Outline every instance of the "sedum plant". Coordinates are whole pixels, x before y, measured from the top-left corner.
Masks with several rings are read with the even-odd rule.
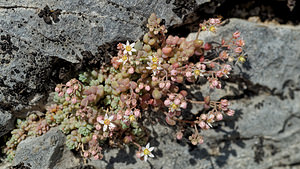
[[[52,127],[58,127],[66,136],[66,146],[70,149],[78,150],[84,158],[103,159],[103,149],[109,147],[121,147],[125,145],[135,145],[137,149],[137,157],[145,161],[150,157],[155,157],[152,153],[154,147],[150,147],[149,140],[149,132],[143,122],[152,113],[161,113],[167,124],[178,127],[177,139],[181,139],[186,128],[191,126],[194,133],[188,138],[194,145],[203,143],[203,137],[199,134],[199,130],[207,130],[213,127],[213,123],[222,120],[224,115],[233,116],[235,112],[229,108],[230,103],[225,99],[214,101],[207,96],[202,100],[198,101],[187,99],[188,92],[182,89],[183,84],[195,82],[200,79],[206,79],[211,89],[222,89],[221,79],[227,78],[232,69],[230,65],[239,62],[245,62],[246,58],[242,49],[245,43],[240,37],[240,32],[233,33],[232,38],[227,41],[223,40],[219,43],[208,43],[198,39],[199,31],[206,31],[215,32],[218,26],[222,24],[220,19],[211,18],[200,25],[197,37],[194,41],[188,41],[183,37],[166,35],[167,31],[164,25],[160,24],[161,20],[153,13],[148,20],[147,26],[149,30],[144,36],[142,40],[132,43],[128,41],[124,44],[120,43],[117,45],[118,55],[111,58],[111,64],[104,64],[97,69],[81,73],[78,79],[72,79],[65,84],[59,84],[55,89],[54,103],[46,108],[47,111],[43,117],[32,114],[24,120],[17,120],[17,128],[12,131],[12,136],[4,150],[9,159],[13,159],[17,145],[28,136],[39,136],[45,133]],[[187,108],[187,104],[202,104],[205,110],[194,119],[184,119],[182,110]]]

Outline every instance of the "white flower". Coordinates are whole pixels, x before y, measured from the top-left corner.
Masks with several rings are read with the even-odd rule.
[[[148,156],[153,158],[155,156],[150,152],[153,151],[154,147],[151,147],[150,149],[150,143],[149,143],[145,146],[147,147],[142,147],[142,151],[140,155],[142,158],[144,155],[144,161],[147,161]]]
[[[154,62],[152,61],[153,59],[152,57],[151,61],[151,62],[146,63],[150,66],[146,67],[146,69],[152,70],[154,75],[155,76],[158,71],[163,69],[161,66],[160,68],[161,60],[157,61],[159,62]]]
[[[197,78],[199,76],[204,76],[203,73],[207,71],[203,70],[200,69],[194,68],[193,71],[192,75],[196,76],[194,77]]]
[[[129,44],[129,41],[127,41],[125,46],[125,44],[122,44],[125,50],[124,49],[124,54],[128,54],[127,53],[130,55],[132,55],[132,52],[136,52],[136,49],[132,48],[135,46],[135,43]]]
[[[131,111],[129,115],[125,115],[124,117],[126,122],[129,121],[131,122],[136,121],[136,118],[134,114],[133,115],[133,111]]]
[[[154,56],[148,56],[149,60],[153,63],[158,63],[159,59],[158,57]]]
[[[123,66],[128,60],[128,56],[126,54],[124,55],[123,55],[121,59],[117,60],[119,62],[123,62]]]
[[[113,121],[114,116],[107,117],[109,116],[106,114],[105,115],[104,120],[99,120],[98,122],[102,124],[104,124],[103,131],[105,132],[107,130],[108,126],[110,130],[114,128],[115,126],[116,128],[115,124],[111,123],[112,119]]]
[[[178,111],[182,110],[180,108],[180,105],[178,105],[173,102],[171,102],[169,106],[169,111],[171,112]]]

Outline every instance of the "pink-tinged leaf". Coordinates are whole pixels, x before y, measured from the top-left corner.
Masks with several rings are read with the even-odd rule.
[[[166,122],[170,125],[175,125],[176,123],[176,121],[175,121],[168,116],[166,116]]]

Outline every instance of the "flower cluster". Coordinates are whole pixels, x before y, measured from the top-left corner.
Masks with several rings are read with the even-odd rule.
[[[229,64],[239,61],[244,62],[243,47],[245,42],[240,37],[240,32],[235,32],[230,40],[212,44],[199,39],[188,41],[185,37],[171,36],[166,36],[166,28],[160,24],[161,20],[152,14],[148,20],[147,26],[150,30],[143,37],[143,41],[121,43],[117,44],[118,54],[111,59],[111,65],[103,64],[100,68],[80,74],[78,79],[72,79],[64,85],[60,83],[55,89],[54,104],[47,107],[47,111],[44,116],[31,115],[24,121],[18,123],[18,128],[12,131],[12,138],[7,144],[5,151],[12,159],[17,144],[28,136],[40,135],[48,131],[50,127],[57,127],[67,135],[66,144],[68,148],[80,151],[84,158],[102,159],[103,147],[121,147],[125,145],[133,145],[138,148],[137,157],[145,161],[150,157],[155,157],[152,153],[155,147],[150,147],[149,140],[150,133],[143,124],[143,120],[148,117],[145,112],[157,112],[164,116],[167,124],[172,125],[178,125],[177,139],[181,139],[184,135],[184,131],[187,126],[193,126],[194,132],[188,139],[195,145],[204,141],[198,130],[212,128],[214,122],[222,120],[224,115],[232,116],[235,112],[227,107],[231,104],[227,100],[213,101],[206,97],[201,102],[187,99],[189,93],[181,88],[185,82],[196,82],[200,79],[206,79],[212,89],[222,89],[221,80],[228,77],[232,68]],[[189,104],[202,104],[207,111],[203,112],[195,119],[183,119],[183,110],[187,108]],[[207,31],[216,32],[216,26],[221,24],[221,19],[210,19],[200,25],[199,31]],[[211,53],[217,54],[211,57]]]

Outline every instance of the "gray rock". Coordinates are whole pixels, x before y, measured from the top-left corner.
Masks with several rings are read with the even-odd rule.
[[[6,111],[4,111],[0,109],[0,137],[4,135],[14,128],[14,124],[15,118],[13,115]]]
[[[155,13],[164,20],[167,26],[181,24],[183,15],[193,12],[194,7],[185,9],[185,14],[175,10],[180,8],[181,3],[175,3],[175,1],[130,1],[114,0],[110,1],[98,0],[89,0],[85,1],[81,0],[69,1],[43,0],[39,1],[29,0],[16,0],[12,1],[0,1],[0,64],[0,105],[3,109],[11,112],[18,116],[25,117],[27,111],[42,110],[47,98],[47,93],[54,88],[56,84],[75,76],[74,74],[82,65],[81,63],[87,61],[86,57],[93,58],[102,58],[105,56],[101,52],[96,56],[94,56],[99,46],[107,46],[111,49],[115,47],[113,42],[129,40],[133,41],[139,39],[145,33],[145,24],[151,13]],[[104,52],[107,51],[105,47]]]
[[[252,69],[247,70],[242,66],[242,71],[250,75],[249,78],[244,77],[236,66],[234,75],[237,81],[232,82],[225,86],[225,91],[220,91],[210,92],[207,85],[199,87],[193,86],[189,86],[190,89],[194,89],[194,95],[197,96],[197,92],[201,91],[203,95],[210,95],[215,99],[226,96],[233,96],[231,108],[237,111],[235,117],[228,117],[222,122],[215,124],[215,129],[201,132],[205,140],[204,144],[197,146],[192,146],[188,144],[186,139],[178,142],[175,139],[175,131],[167,126],[159,125],[153,126],[153,136],[150,142],[152,146],[156,146],[154,153],[156,157],[152,159],[147,163],[143,162],[136,158],[132,158],[133,153],[131,149],[119,150],[110,150],[105,155],[105,161],[91,161],[89,164],[99,168],[98,166],[106,166],[106,168],[162,168],[166,169],[173,168],[179,169],[184,168],[223,168],[227,169],[236,168],[295,168],[299,167],[300,152],[299,145],[300,130],[299,126],[300,118],[300,107],[299,103],[300,97],[299,88],[296,86],[290,86],[290,95],[284,94],[284,81],[289,81],[289,78],[297,77],[300,71],[298,70],[299,50],[296,46],[300,44],[300,41],[294,40],[295,45],[289,46],[289,51],[277,44],[277,41],[284,41],[299,33],[299,28],[258,24],[236,19],[232,19],[230,23],[218,30],[222,36],[230,35],[237,29],[241,31],[245,40],[248,45],[246,49]],[[283,62],[274,61],[273,58],[284,57],[282,53],[291,55],[287,56]],[[260,53],[272,52],[273,56],[267,55],[262,60]],[[250,98],[247,94],[247,90],[254,91]],[[271,76],[271,72],[275,73],[279,73],[280,77]],[[267,61],[269,67],[259,67],[256,65],[265,65]],[[271,46],[271,50],[263,46],[263,41],[267,46]],[[217,35],[212,38],[220,40],[221,36]],[[267,33],[269,29],[277,36]],[[271,89],[275,89],[279,92],[271,92]],[[201,110],[201,106],[192,110]],[[297,78],[294,78],[295,83],[298,83]],[[259,73],[257,69],[264,70]],[[278,36],[278,32],[283,32]],[[283,74],[282,69],[286,71]],[[279,65],[278,69],[275,65]]]
[[[63,155],[64,145],[64,134],[60,131],[56,129],[51,129],[51,130],[42,136],[34,138],[29,138],[25,140],[20,143],[17,149],[15,159],[14,157],[13,166],[18,165],[23,162],[25,166],[28,166],[34,169],[44,169],[53,168]]]
[[[279,94],[283,93],[286,97],[291,90],[300,89],[300,67],[298,63],[300,62],[300,26],[293,27],[293,26],[270,25],[261,23],[254,23],[238,19],[230,19],[230,22],[225,26],[218,29],[216,34],[204,32],[199,34],[201,39],[210,40],[220,42],[222,38],[230,38],[230,37],[234,31],[239,30],[246,44],[244,48],[248,56],[249,63],[244,66],[235,67],[235,73],[250,81],[254,84],[258,84],[262,86],[265,86],[275,93]],[[189,35],[189,39],[195,39],[196,33]]]

